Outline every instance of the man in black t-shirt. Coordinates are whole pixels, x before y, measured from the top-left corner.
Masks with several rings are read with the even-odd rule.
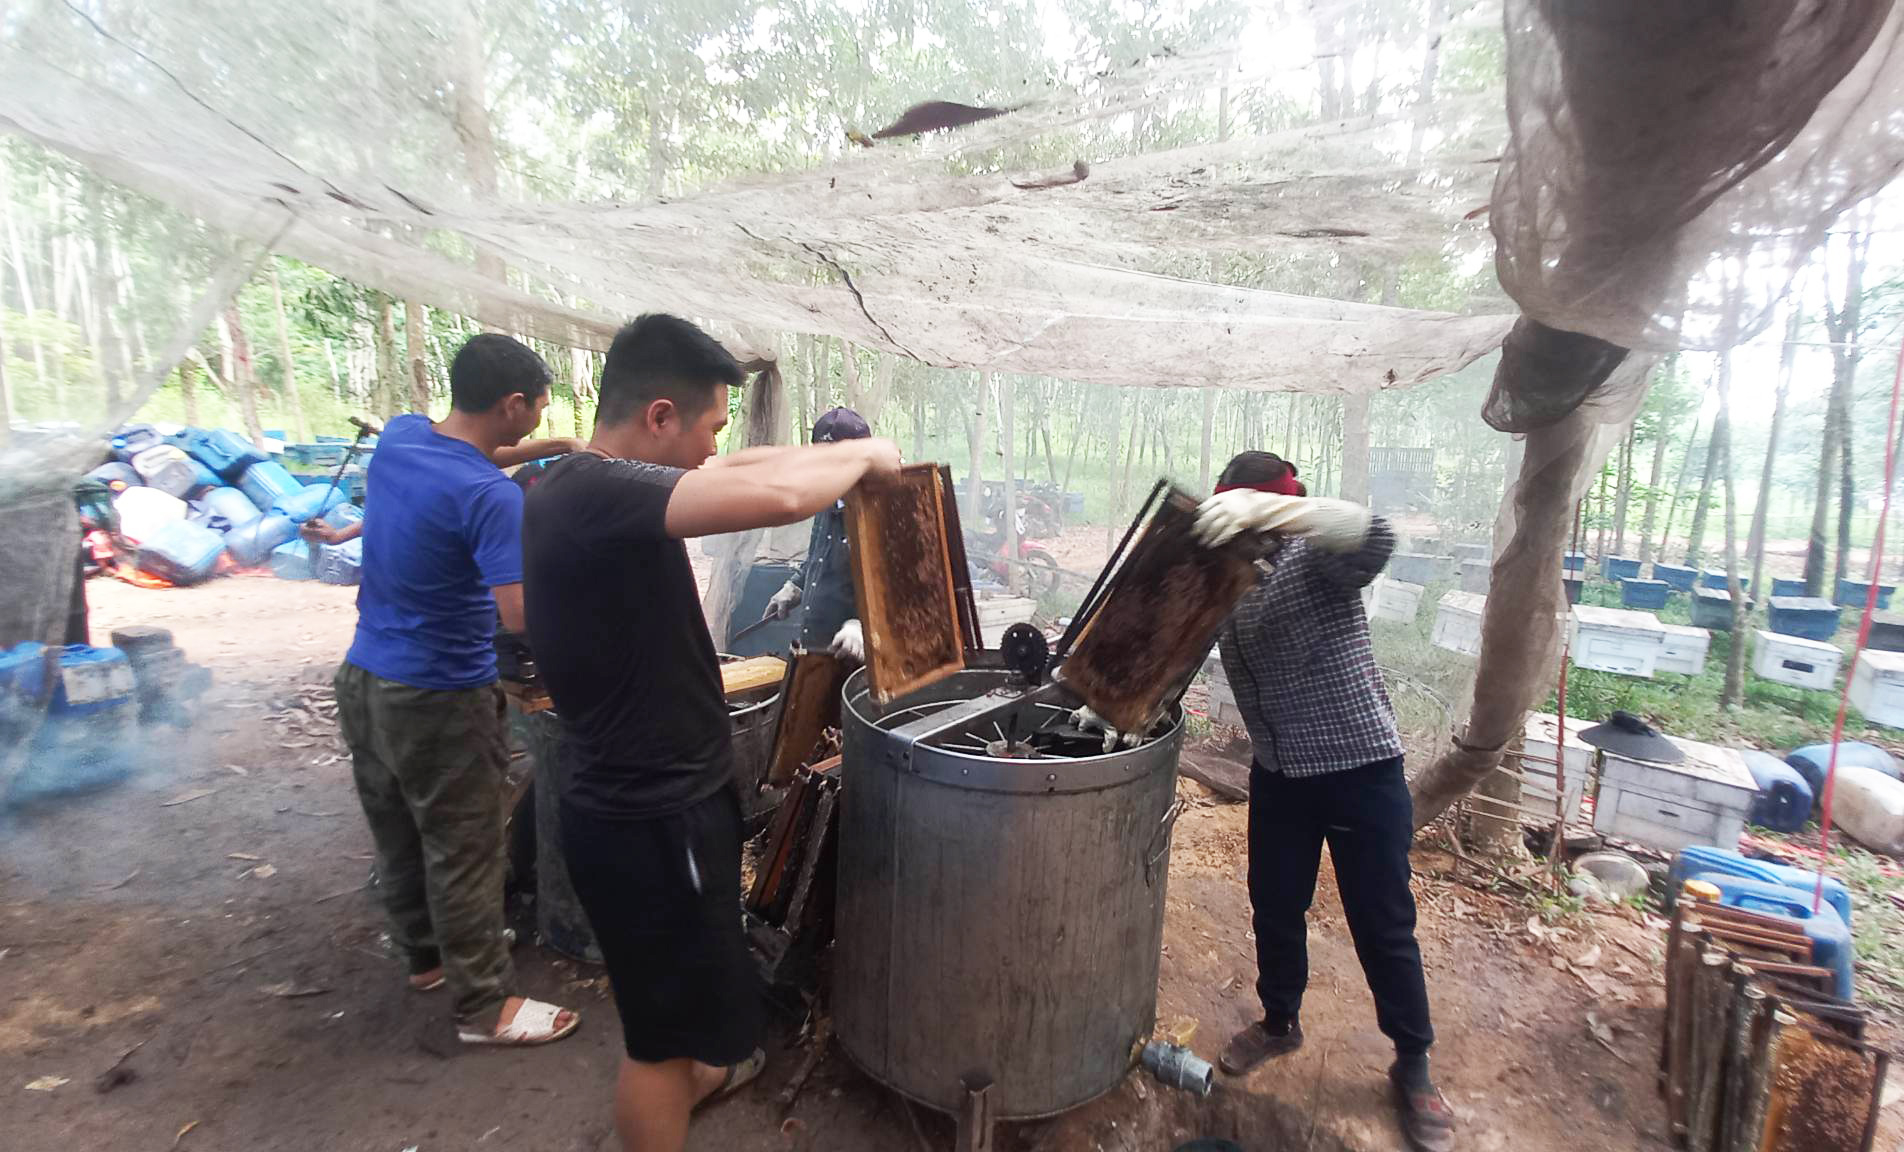
[[[525,605],[529,638],[570,745],[560,792],[564,851],[572,880],[603,954],[623,1026],[625,1051],[616,1094],[616,1128],[626,1152],[680,1152],[695,1105],[739,1087],[759,1072],[762,1005],[740,922],[741,815],[731,786],[730,730],[717,657],[703,615],[684,539],[795,523],[832,504],[864,477],[897,473],[900,455],[891,440],[867,439],[801,448],[754,448],[710,460],[741,370],[724,348],[691,324],[669,315],[645,315],[618,332],[605,361],[594,435],[586,450],[555,464],[528,495],[524,524]]]

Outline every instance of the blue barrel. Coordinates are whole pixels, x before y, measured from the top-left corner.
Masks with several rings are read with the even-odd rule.
[[[1870,587],[1869,583],[1849,580],[1839,580],[1836,585],[1835,601],[1838,605],[1862,610],[1867,600]],[[1879,584],[1878,590],[1877,608],[1889,610],[1892,595],[1895,590],[1895,585]]]
[[[1611,581],[1638,579],[1640,575],[1641,565],[1638,560],[1613,556],[1602,557],[1601,566],[1601,574],[1604,579]]]
[[[1749,823],[1781,832],[1797,832],[1803,828],[1813,808],[1814,796],[1812,788],[1795,768],[1772,755],[1755,749],[1742,749],[1741,755],[1759,790],[1748,812]]]
[[[1693,587],[1698,575],[1694,568],[1665,564],[1656,562],[1653,567],[1653,575],[1656,580],[1663,581],[1677,591],[1690,591]]]
[[[1838,630],[1842,609],[1821,598],[1772,596],[1768,602],[1768,629],[1775,633],[1828,643]]]
[[[318,516],[333,507],[347,502],[346,493],[340,488],[333,488],[327,480],[324,484],[311,484],[294,493],[279,498],[270,509],[273,514],[286,516],[294,522],[301,524]]]
[[[225,536],[211,528],[185,520],[169,521],[142,540],[135,556],[135,568],[183,587],[199,583],[214,575],[219,557],[225,550]]]
[[[1807,905],[1819,879],[1818,873],[1771,861],[1748,858],[1737,852],[1706,845],[1693,845],[1680,850],[1675,856],[1669,871],[1666,902],[1669,912],[1686,879],[1703,873],[1728,875],[1798,890],[1807,896]],[[1852,903],[1850,891],[1843,882],[1826,874],[1823,886],[1823,902],[1835,911],[1847,925],[1852,922]]]
[[[1839,764],[1868,768],[1895,779],[1904,779],[1904,775],[1895,759],[1884,749],[1864,742],[1846,741],[1839,744]],[[1830,744],[1815,744],[1796,749],[1786,757],[1786,762],[1798,771],[1812,790],[1814,795],[1822,799],[1824,778],[1829,762]]]
[[[1805,595],[1805,581],[1801,579],[1791,579],[1773,578],[1771,592],[1773,597],[1792,596],[1801,597]]]
[[[86,477],[102,483],[115,495],[129,487],[142,485],[143,481],[136,470],[128,463],[120,461],[109,461],[86,473]]]
[[[171,438],[171,442],[229,482],[234,482],[251,465],[267,461],[269,456],[249,441],[223,429],[188,428]]]
[[[225,531],[243,527],[259,520],[263,515],[239,489],[227,486],[219,486],[205,493],[195,502],[202,510],[208,526]]]
[[[150,448],[164,443],[164,439],[152,425],[141,423],[125,425],[111,438],[110,445],[113,456],[119,462],[130,463],[133,457]]]
[[[1620,578],[1622,606],[1629,608],[1644,610],[1658,610],[1666,607],[1672,588],[1663,581],[1632,578]]]
[[[319,581],[329,584],[353,586],[359,583],[362,560],[362,538],[357,538],[338,545],[322,545],[319,550],[317,566],[317,577]]]
[[[241,490],[260,511],[270,512],[279,501],[300,492],[303,487],[283,466],[274,461],[268,460],[251,464],[244,469],[237,482]]]
[[[310,543],[302,539],[294,539],[273,549],[270,555],[271,568],[278,578],[291,580],[310,580],[316,577],[315,562]]]
[[[1853,998],[1853,953],[1850,929],[1829,901],[1813,912],[1813,891],[1717,871],[1696,873],[1688,878],[1711,883],[1720,890],[1722,906],[1778,917],[1792,922],[1793,930],[1806,936],[1812,944],[1812,965],[1832,970],[1834,983],[1833,994],[1846,1001]]]
[[[226,549],[241,567],[251,568],[267,563],[275,549],[297,538],[299,527],[286,517],[275,515],[260,515],[248,524],[231,529],[225,536]]]

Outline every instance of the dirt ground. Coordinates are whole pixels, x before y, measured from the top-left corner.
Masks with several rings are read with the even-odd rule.
[[[0,1086],[7,1150],[104,1149],[366,1152],[511,1149],[612,1150],[607,1108],[619,1041],[603,980],[524,941],[515,954],[525,991],[581,1009],[580,1035],[548,1049],[520,1052],[459,1051],[442,994],[412,994],[380,942],[381,919],[368,886],[369,841],[336,740],[323,716],[286,715],[286,704],[319,697],[355,620],[352,590],[240,576],[191,590],[147,591],[103,580],[91,584],[95,639],[126,623],[165,625],[216,680],[194,728],[149,739],[141,776],[114,790],[17,809],[0,823]],[[1462,883],[1449,856],[1419,851],[1422,937],[1439,1033],[1438,1075],[1457,1111],[1465,1150],[1663,1147],[1653,1072],[1660,1010],[1659,931],[1630,913],[1579,918],[1561,935],[1529,932],[1529,905]],[[1387,1057],[1332,888],[1326,878],[1312,920],[1312,978],[1304,1050],[1200,1101],[1134,1074],[1106,1098],[1054,1121],[1004,1127],[1003,1152],[1165,1152],[1193,1136],[1225,1136],[1257,1149],[1400,1149],[1383,1091]],[[1186,782],[1193,805],[1176,825],[1159,1004],[1160,1030],[1181,1032],[1207,1058],[1256,1012],[1244,862],[1244,807],[1217,804]],[[949,1149],[951,1123],[909,1110],[830,1053],[789,1111],[775,1098],[798,1064],[798,1019],[780,1019],[763,1081],[696,1121],[689,1147],[729,1151]],[[117,1064],[130,1078],[103,1093],[95,1080]]]

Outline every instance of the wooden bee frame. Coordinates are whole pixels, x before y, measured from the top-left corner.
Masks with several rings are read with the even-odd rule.
[[[871,695],[880,705],[941,680],[965,668],[966,638],[963,633],[950,535],[958,526],[946,516],[946,476],[937,464],[905,466],[897,478],[858,486],[845,498],[846,524],[851,549],[857,607],[863,630]]]

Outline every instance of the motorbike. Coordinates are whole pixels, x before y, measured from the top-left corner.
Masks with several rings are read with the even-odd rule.
[[[1028,539],[1026,529],[1027,519],[1021,510],[1018,519],[1019,535],[1016,562],[1024,595],[1039,599],[1056,592],[1060,587],[1062,573],[1054,557],[1042,547]],[[986,531],[965,530],[966,558],[975,578],[988,578],[1007,585],[1010,571],[1014,566],[1014,558],[1008,557],[1002,519]]]

